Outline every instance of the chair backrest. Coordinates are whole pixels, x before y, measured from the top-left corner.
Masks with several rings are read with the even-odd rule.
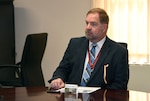
[[[126,48],[128,48],[128,44],[124,42],[118,42],[120,45]],[[130,56],[127,56],[127,60],[128,58]],[[127,53],[128,55],[128,51],[127,49]],[[128,59],[128,61],[129,61],[129,60]]]
[[[44,79],[41,66],[41,63],[44,53],[46,47],[47,39],[48,34],[46,33],[39,33],[35,34],[29,34],[27,35],[25,43],[23,52],[21,62],[20,61],[21,69],[21,74],[22,78],[23,86],[45,86]]]

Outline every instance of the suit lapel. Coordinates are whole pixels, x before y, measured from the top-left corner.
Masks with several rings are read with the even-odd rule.
[[[94,68],[94,71],[92,72],[90,80],[91,80],[97,71],[101,69],[99,68],[103,68],[103,65],[102,65],[110,50],[110,45],[108,40],[110,39],[106,39],[106,40],[101,51],[101,54]]]

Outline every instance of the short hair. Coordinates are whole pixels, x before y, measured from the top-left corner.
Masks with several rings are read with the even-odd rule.
[[[109,19],[108,15],[104,9],[98,8],[94,8],[88,11],[86,16],[89,14],[94,13],[98,13],[99,15],[100,23],[104,24],[108,24],[109,23]]]

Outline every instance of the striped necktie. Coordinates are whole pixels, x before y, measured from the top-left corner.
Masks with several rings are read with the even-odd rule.
[[[84,71],[83,76],[81,82],[81,86],[86,86],[86,85],[90,78],[91,72],[94,70],[92,69],[91,69],[89,60],[86,68]],[[95,49],[97,45],[98,44],[94,43],[92,45],[92,49],[90,51],[90,60],[92,63],[93,65],[95,58]]]

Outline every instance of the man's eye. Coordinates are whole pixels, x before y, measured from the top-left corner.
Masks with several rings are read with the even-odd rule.
[[[91,26],[97,26],[97,23],[91,23]]]

